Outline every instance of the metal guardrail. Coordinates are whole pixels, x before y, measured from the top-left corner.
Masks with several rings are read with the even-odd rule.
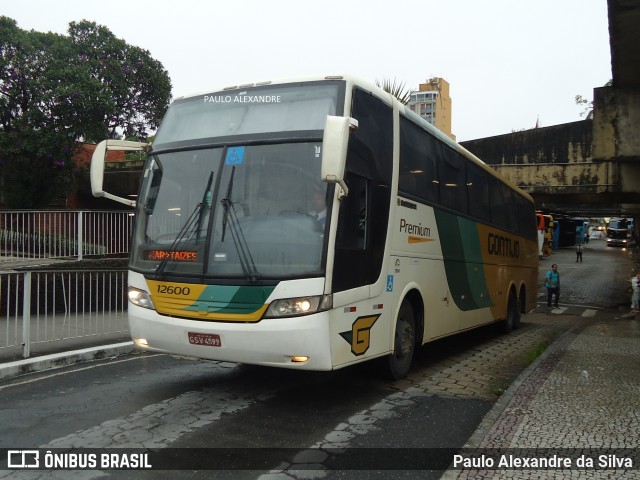
[[[0,215],[0,257],[23,258],[52,258],[75,257],[81,261],[85,255],[127,254],[130,249],[130,239],[133,222],[133,211],[49,210],[1,210]]]
[[[126,268],[117,270],[86,270],[76,271],[64,270],[5,272],[0,273],[0,355],[21,349],[22,358],[30,357],[32,346],[49,342],[58,342],[62,340],[93,337],[104,335],[127,332]]]

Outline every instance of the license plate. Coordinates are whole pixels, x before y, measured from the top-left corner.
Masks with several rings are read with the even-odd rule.
[[[221,347],[221,337],[217,334],[206,334],[202,333],[188,332],[188,339],[190,344],[197,345],[216,347]]]

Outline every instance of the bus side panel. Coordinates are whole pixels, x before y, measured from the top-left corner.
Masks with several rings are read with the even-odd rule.
[[[362,290],[369,290],[368,286],[334,294],[334,309],[330,311],[330,337],[332,362],[335,368],[341,367],[375,357],[390,353],[389,332],[392,328],[392,322],[395,317],[395,303],[389,299],[386,293],[376,298],[367,298],[362,301]]]
[[[442,241],[448,241],[442,238],[442,234],[436,221],[436,216],[432,207],[398,197],[398,208],[394,218],[395,224],[392,235],[392,260],[388,274],[388,279],[393,285],[393,302],[397,303],[401,301],[400,296],[407,285],[414,283],[418,285],[423,297],[425,322],[424,341],[457,332],[460,328],[460,311],[452,300],[443,258]]]
[[[393,250],[397,255],[393,260],[389,276],[393,281],[396,292],[404,290],[404,286],[412,282],[416,282],[423,297],[425,305],[425,341],[506,318],[510,287],[514,287],[517,294],[522,290],[527,292],[527,310],[534,308],[537,292],[537,275],[538,249],[536,240],[530,240],[443,210],[398,199],[400,205],[410,205],[407,209],[400,208],[393,240]],[[402,298],[396,297],[394,301],[399,302]]]
[[[484,251],[481,245],[480,235],[477,222],[449,213],[436,210],[436,217],[439,231],[442,238],[442,246],[448,282],[456,304],[462,311],[470,311],[493,306],[489,294],[484,267],[485,260]]]
[[[535,308],[537,297],[537,277],[538,261],[537,240],[528,239],[505,232],[489,226],[479,224],[478,228],[485,265],[486,280],[493,305],[492,312],[494,319],[505,319],[509,292],[511,285],[515,287],[517,295],[524,286],[527,297],[526,311]]]

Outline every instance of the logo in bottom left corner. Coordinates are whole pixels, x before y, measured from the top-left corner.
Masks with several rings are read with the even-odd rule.
[[[39,468],[40,464],[40,454],[39,450],[8,450],[7,454],[8,468],[20,469]]]

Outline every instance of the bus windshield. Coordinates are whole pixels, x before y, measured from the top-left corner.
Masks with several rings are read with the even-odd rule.
[[[144,272],[243,278],[253,281],[257,279],[321,275],[323,270],[322,254],[327,204],[328,185],[320,181],[320,142],[302,142],[213,148],[163,153],[151,156],[145,169],[136,215],[135,249],[131,258],[131,267]]]
[[[291,84],[250,88],[242,90],[215,92],[177,100],[171,105],[154,140],[154,150],[171,143],[202,139],[222,138],[239,135],[260,134],[277,132],[308,131],[319,131],[323,130],[327,115],[339,114],[339,95],[343,84],[336,82]]]
[[[607,236],[608,238],[617,239],[625,239],[629,236],[627,230],[608,228],[607,231]]]

